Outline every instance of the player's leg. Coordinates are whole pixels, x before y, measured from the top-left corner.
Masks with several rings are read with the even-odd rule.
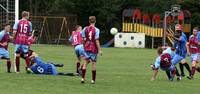
[[[15,47],[15,61],[16,69],[16,73],[19,73],[20,71],[20,53],[21,45],[16,44]]]
[[[181,62],[183,65],[187,70],[189,74],[189,76],[191,76],[191,72],[190,67],[186,61],[187,60],[183,58],[181,61]]]
[[[77,57],[76,64],[76,71],[78,74],[82,74],[81,69],[82,69],[81,66],[80,61],[81,63],[81,57],[84,57],[86,53],[85,52],[83,46],[84,45],[79,45],[75,47],[76,59]]]
[[[26,69],[27,73],[30,73],[31,72],[30,65],[30,59],[28,55],[29,47],[26,45],[22,45],[22,49],[24,54],[26,65]]]
[[[196,61],[192,61],[192,66],[191,75],[192,79],[194,75],[196,70],[196,63],[197,65]]]
[[[95,54],[91,54],[92,66],[91,70],[92,68],[92,78],[91,83],[94,84],[96,80],[96,67],[97,55]]]
[[[171,71],[167,70],[165,71],[169,80],[170,80],[170,72]]]
[[[94,84],[96,80],[96,62],[93,61],[92,64],[92,78],[91,83]]]
[[[11,63],[9,53],[6,49],[2,48],[0,48],[0,58],[2,59],[6,59],[7,61],[7,72],[10,73],[11,71],[10,72],[11,67]]]
[[[7,62],[7,72],[10,73],[11,73],[11,69],[10,71],[11,67],[11,62],[9,53],[6,49],[5,51],[5,53],[4,57],[6,58]]]
[[[177,80],[182,80],[182,77],[179,72],[176,66],[175,67],[176,72]]]
[[[170,71],[170,81],[173,81],[174,77],[176,74],[176,69],[174,65],[171,65],[169,69]]]
[[[179,67],[181,71],[181,76],[184,77],[185,76],[183,64],[181,63],[179,63]]]
[[[191,58],[192,65],[191,74],[192,79],[194,75],[196,70],[196,66],[199,59],[199,54],[193,54],[192,53]]]
[[[84,83],[85,79],[86,70],[88,63],[89,59],[85,59],[85,63],[83,64],[82,71],[82,76],[81,83]]]

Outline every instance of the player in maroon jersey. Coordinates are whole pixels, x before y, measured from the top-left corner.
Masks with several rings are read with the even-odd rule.
[[[96,18],[95,16],[91,16],[90,15],[89,20],[90,25],[85,27],[83,30],[82,35],[83,39],[83,43],[85,52],[84,58],[85,56],[85,61],[86,61],[83,65],[82,72],[82,76],[81,83],[84,83],[85,80],[86,68],[90,60],[92,63],[92,78],[91,83],[94,84],[96,79],[96,67],[97,55],[98,53],[102,54],[102,52],[100,46],[99,37],[100,31],[96,26],[95,28]]]
[[[71,36],[69,40],[70,41],[72,42],[72,45],[74,48],[77,60],[76,58],[76,73],[80,75],[82,75],[82,71],[80,70],[81,68],[81,63],[80,65],[81,59],[81,58],[85,53],[84,48],[82,42],[82,27],[80,25],[76,25],[75,27],[75,31],[73,31]]]
[[[198,33],[198,27],[195,27],[193,30],[193,34],[190,36],[189,41],[187,45],[187,49],[189,56],[190,54],[192,64],[191,77],[192,79],[195,73],[198,61],[200,58],[200,51],[198,43],[198,35],[197,37]]]
[[[15,47],[15,51],[16,55],[15,58],[16,68],[16,72],[19,73],[20,71],[19,64],[20,66],[20,52],[22,51],[24,54],[26,65],[26,69],[27,73],[30,73],[31,72],[30,67],[30,62],[28,56],[29,45],[29,41],[28,40],[29,36],[31,36],[32,28],[32,24],[29,20],[28,22],[29,16],[29,12],[25,11],[23,11],[22,14],[22,19],[16,22],[15,23],[13,28],[14,32],[13,30],[13,35]]]
[[[9,36],[10,28],[11,28],[9,24],[6,24],[4,28],[5,29],[1,31],[0,34],[0,58],[2,59],[6,59],[7,61],[7,71],[8,73],[12,72],[10,71],[11,67],[11,63],[10,56],[8,50],[8,44],[10,41],[10,34]]]

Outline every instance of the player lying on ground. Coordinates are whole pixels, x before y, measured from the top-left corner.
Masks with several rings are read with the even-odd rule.
[[[154,71],[154,73],[152,77],[151,76],[151,81],[154,81],[158,73],[158,69],[160,68],[165,71],[166,71],[166,73],[168,77],[169,80],[172,81],[173,81],[174,77],[176,73],[179,75],[179,73],[177,73],[175,65],[173,65],[172,60],[172,59],[174,55],[173,49],[174,51],[174,49],[170,47],[166,47],[168,48],[163,51],[163,48],[159,47],[157,51],[157,52],[159,56],[157,57],[155,62],[153,66],[152,64],[151,66]],[[180,75],[177,80],[181,80],[181,79]]]
[[[192,79],[195,73],[196,69],[199,70],[200,70],[200,67],[197,67],[197,64],[200,58],[200,49],[198,43],[198,36],[197,38],[198,32],[198,27],[195,27],[193,30],[193,34],[190,36],[187,48],[188,52],[188,56],[189,54],[191,59],[192,64],[191,77]]]
[[[30,62],[28,56],[28,50],[29,48],[28,43],[28,39],[30,35],[31,37],[32,28],[32,24],[29,20],[28,22],[29,16],[29,12],[25,11],[23,11],[22,14],[22,19],[18,21],[16,21],[13,27],[13,35],[15,47],[15,51],[16,57],[15,55],[15,60],[17,71],[16,73],[19,73],[20,71],[19,64],[20,66],[20,52],[23,51],[25,59],[26,65],[25,70],[26,68],[27,73],[30,73],[31,69],[30,71]]]
[[[188,70],[189,76],[186,77],[190,79],[191,77],[191,71],[189,66],[187,62],[186,63],[187,49],[186,47],[187,41],[184,37],[183,35],[182,37],[182,29],[181,25],[177,24],[175,27],[175,31],[174,35],[168,34],[168,36],[169,36],[175,40],[174,43],[174,48],[176,48],[174,59],[172,61],[174,65],[175,65],[180,62],[181,64],[182,62],[183,66],[186,66],[184,67]],[[181,72],[183,73],[183,68],[181,68]]]
[[[84,83],[85,81],[86,68],[90,60],[92,63],[92,78],[91,83],[94,84],[96,79],[96,67],[97,55],[98,53],[102,54],[102,52],[100,48],[99,37],[100,31],[99,29],[95,27],[96,19],[96,17],[95,16],[91,16],[90,15],[89,20],[90,25],[85,27],[83,30],[82,35],[83,39],[83,43],[85,52],[84,58],[85,56],[85,63],[83,65],[82,72],[82,76],[81,83]]]
[[[56,64],[49,62],[50,63],[45,63],[45,62],[41,60],[35,52],[31,50],[29,50],[29,54],[30,58],[29,56],[31,63],[32,61],[32,63],[31,67],[30,67],[33,73],[37,74],[41,74],[54,75],[68,75],[70,74],[59,73],[57,72],[56,67],[62,67],[65,65],[61,64]],[[24,59],[25,59],[22,53],[21,57]]]
[[[8,24],[7,23],[4,27],[4,31],[3,29],[0,33],[0,58],[2,59],[6,59],[7,61],[7,72],[10,73],[11,71],[10,72],[11,67],[11,63],[10,56],[8,50],[8,45],[10,41],[10,35],[9,34],[11,26]]]
[[[72,32],[72,36],[70,37],[69,41],[72,42],[72,45],[74,48],[77,60],[76,58],[76,72],[81,75],[82,75],[81,66],[80,67],[81,58],[85,53],[82,42],[82,33],[81,35],[82,31],[82,27],[79,25],[78,24],[75,28],[75,31]]]

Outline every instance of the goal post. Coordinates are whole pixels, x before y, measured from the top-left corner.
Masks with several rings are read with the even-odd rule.
[[[19,18],[19,0],[15,0],[15,20],[16,22]]]

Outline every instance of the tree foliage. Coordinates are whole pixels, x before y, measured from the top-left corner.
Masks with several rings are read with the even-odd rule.
[[[20,0],[20,7],[21,5],[20,11],[24,10],[28,10],[32,12],[33,15],[68,15],[73,14],[77,15],[78,19],[78,24],[85,25],[87,25],[88,21],[88,17],[91,15],[95,15],[97,18],[97,26],[101,28],[102,32],[100,33],[103,33],[108,36],[109,36],[109,32],[108,31],[112,26],[120,28],[121,26],[122,13],[123,9],[127,8],[131,8],[136,9],[134,8],[139,8],[141,9],[143,13],[149,13],[151,16],[156,13],[160,13],[162,17],[164,13],[164,11],[169,10],[170,10],[171,5],[178,4],[181,4],[181,9],[186,9],[192,12],[192,25],[200,25],[200,12],[199,14],[200,6],[200,0],[189,0],[29,0],[29,2],[26,1],[28,0]],[[180,3],[178,3],[178,1],[183,1]]]

